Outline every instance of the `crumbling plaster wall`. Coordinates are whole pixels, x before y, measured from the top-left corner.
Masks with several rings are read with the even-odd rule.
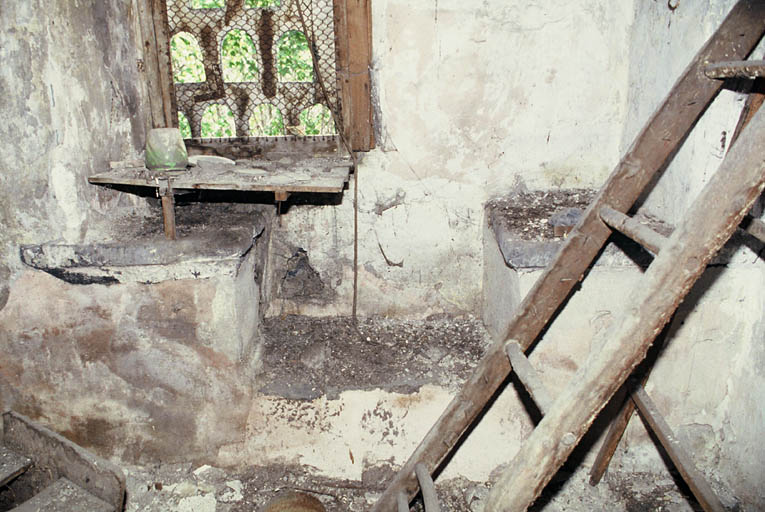
[[[163,271],[140,272],[140,265],[113,269],[109,284],[74,285],[21,264],[21,245],[109,243],[145,227],[161,230],[161,217],[144,198],[88,184],[88,176],[109,168],[109,161],[139,158],[143,149],[148,109],[137,8],[135,0],[29,1],[0,4],[0,100],[2,149],[0,153],[0,389],[0,408],[13,407],[104,456],[119,456],[126,460],[193,460],[242,435],[249,396],[251,334],[257,327],[258,287],[254,280],[256,253],[246,242],[237,255],[211,263],[194,261],[165,267],[165,279],[151,280]],[[199,267],[214,271],[199,278]]]
[[[19,255],[19,245],[57,240],[75,243],[98,237],[110,218],[143,207],[145,200],[88,185],[87,176],[108,167],[108,161],[136,157],[136,148],[143,148],[146,101],[141,91],[143,78],[138,70],[139,48],[133,25],[138,22],[132,1],[96,1],[74,2],[62,0],[49,2],[35,1],[4,2],[0,9],[0,56],[4,64],[0,70],[0,109],[4,118],[0,129],[3,145],[0,155],[0,226],[0,308],[4,305],[12,285],[23,270]]]
[[[626,115],[629,29],[633,10],[610,2],[575,1],[555,5],[521,0],[469,3],[446,0],[427,2],[391,0],[372,2],[373,52],[372,79],[379,147],[362,157],[357,174],[359,190],[359,308],[360,314],[421,315],[436,311],[477,312],[480,305],[482,267],[481,224],[485,199],[519,187],[598,187],[618,160],[621,134]],[[268,314],[295,313],[318,315],[350,312],[352,284],[353,196],[349,189],[338,206],[294,207],[284,217],[273,238],[272,254],[274,293]],[[281,293],[286,264],[301,247],[323,283],[320,290],[306,288],[306,294]]]

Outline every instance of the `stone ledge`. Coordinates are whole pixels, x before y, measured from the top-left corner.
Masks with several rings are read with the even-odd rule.
[[[75,244],[47,243],[21,246],[20,256],[23,263],[73,284],[112,284],[128,282],[153,283],[172,280],[236,275],[241,261],[252,247],[254,240],[263,233],[266,221],[262,213],[237,211],[229,208],[214,208],[204,205],[193,205],[179,209],[178,226],[185,236],[175,241],[168,240],[160,233],[147,230],[139,223],[122,232],[119,239],[103,243]]]

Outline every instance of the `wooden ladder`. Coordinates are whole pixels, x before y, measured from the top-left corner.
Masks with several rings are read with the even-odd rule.
[[[513,371],[528,389],[544,415],[487,498],[486,511],[523,511],[530,505],[568,457],[600,411],[646,355],[647,350],[718,249],[728,240],[765,187],[765,113],[756,113],[715,174],[670,237],[666,239],[625,216],[676,150],[723,86],[723,81],[705,75],[754,74],[752,62],[737,62],[746,59],[765,33],[765,0],[740,0],[685,70],[659,108],[648,121],[550,265],[525,297],[503,339],[491,345],[471,376],[379,498],[373,510],[377,512],[409,511],[409,503],[421,489],[427,512],[438,512],[432,476]],[[601,251],[614,229],[636,239],[656,255],[619,319],[607,333],[601,351],[592,354],[559,397],[550,397],[524,354],[543,331]],[[664,422],[639,386],[633,397],[643,411]],[[717,510],[720,505],[715,496],[696,493],[706,510]],[[660,432],[665,425],[656,424],[654,430]]]

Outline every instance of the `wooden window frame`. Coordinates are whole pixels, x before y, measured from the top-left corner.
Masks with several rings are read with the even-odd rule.
[[[370,71],[372,53],[371,0],[333,0],[334,13],[336,61],[339,97],[343,123],[343,134],[353,151],[369,151],[375,147],[371,94]],[[146,91],[150,108],[150,116],[147,116],[146,128],[178,127],[177,108],[171,66],[170,44],[166,4],[165,0],[137,0],[139,24],[144,58],[139,64],[146,77]]]

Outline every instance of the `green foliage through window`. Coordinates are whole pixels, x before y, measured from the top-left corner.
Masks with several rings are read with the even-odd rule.
[[[281,82],[313,82],[313,68],[311,55],[306,37],[302,32],[296,31],[291,31],[286,33],[281,37],[277,46],[277,73]]]
[[[300,124],[300,132],[305,135],[333,135],[337,133],[332,117],[331,113],[325,105],[317,104],[304,110],[299,114]]]
[[[193,35],[186,32],[180,32],[172,36],[170,43],[174,83],[189,83],[204,82],[206,79],[201,50],[197,41]]]
[[[234,115],[227,106],[219,104],[212,104],[207,107],[202,117],[201,124],[201,137],[208,138],[235,137],[236,132]]]
[[[179,111],[178,114],[178,120],[179,128],[181,135],[184,139],[190,139],[192,136],[191,131],[191,127],[188,119],[184,113]]]
[[[281,3],[280,0],[246,0],[245,5],[250,8],[262,8],[275,6],[279,7]]]
[[[249,132],[251,136],[280,136],[284,135],[284,123],[282,113],[276,106],[269,104],[261,104],[254,108],[253,113],[249,120]]]
[[[223,39],[221,55],[223,80],[226,82],[243,82],[254,81],[258,75],[258,68],[256,62],[256,47],[251,37],[243,30],[237,29],[233,29]]]
[[[225,7],[225,0],[190,0],[190,4],[192,9],[199,9],[220,8]]]

